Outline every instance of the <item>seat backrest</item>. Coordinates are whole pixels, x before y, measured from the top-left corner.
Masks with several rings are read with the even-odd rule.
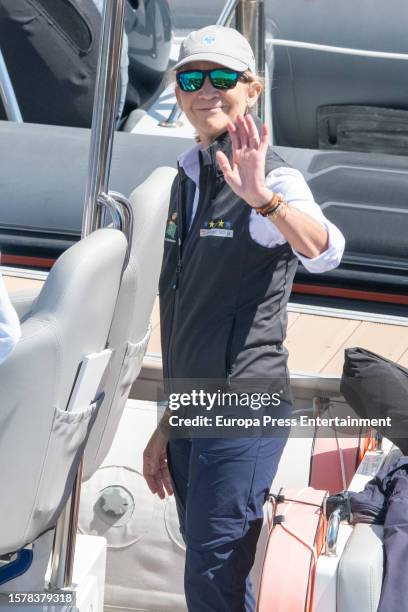
[[[121,232],[105,228],[95,232],[69,249],[58,259],[26,318],[22,322],[22,337],[12,354],[0,367],[0,488],[3,492],[0,508],[0,554],[18,549],[37,538],[40,533],[53,526],[70,493],[87,436],[97,409],[96,405],[77,407],[76,413],[66,410],[79,367],[85,355],[101,351],[105,348],[119,289],[126,250],[126,240]]]
[[[130,198],[134,214],[133,237],[129,262],[123,276],[108,343],[110,348],[114,349],[114,355],[107,370],[103,387],[105,395],[86,447],[83,471],[83,480],[90,478],[102,462],[110,448],[132,385],[140,371],[150,335],[149,320],[157,292],[163,249],[163,243],[171,185],[176,172],[173,168],[162,167],[156,170],[139,186],[133,192]]]
[[[361,612],[376,612],[379,603],[383,578],[384,557],[383,550],[383,535],[384,527],[380,525],[356,524],[348,541],[339,564],[337,583],[337,603],[339,612],[347,612],[352,609]]]

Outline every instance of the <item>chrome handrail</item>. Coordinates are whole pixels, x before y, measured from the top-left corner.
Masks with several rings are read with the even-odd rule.
[[[19,106],[15,93],[3,55],[0,49],[0,95],[5,111],[7,120],[22,123],[23,120]]]
[[[338,536],[340,525],[340,508],[338,508],[331,513],[328,523],[328,526],[326,538],[326,545],[325,554],[328,556],[337,556],[337,544]]]
[[[88,172],[88,178],[85,195],[82,235],[84,237],[101,226],[102,210],[98,205],[98,199],[101,193],[108,193],[108,188],[118,92],[118,86],[126,0],[105,0],[104,8],[99,57],[94,101]]]
[[[383,435],[377,430],[375,433],[374,441],[375,445],[375,449],[374,449],[377,454],[382,454],[384,453],[383,446]]]
[[[53,547],[51,562],[51,571],[50,580],[48,586],[49,590],[58,590],[71,587],[72,582],[76,540],[78,522],[80,493],[82,478],[83,460],[81,460],[74,483],[72,492],[59,518],[55,529]]]
[[[256,71],[263,79],[265,75],[265,19],[264,0],[242,0],[238,3],[236,12],[237,22],[237,30],[243,34],[250,44],[254,52],[256,63]],[[263,90],[257,101],[256,112],[263,122],[265,119],[265,90]]]
[[[216,25],[226,26],[229,25],[234,15],[234,13],[240,0],[227,0],[227,1],[222,10],[216,22]]]
[[[133,213],[131,203],[125,196],[118,192],[114,191],[110,191],[107,193],[101,193],[98,197],[98,204],[105,207],[111,215],[113,223],[113,227],[122,231],[126,237],[128,245],[124,265],[124,269],[125,269],[129,260],[133,233]]]
[[[313,43],[301,41],[275,38],[268,40],[268,44],[275,46],[289,47],[322,52],[348,55],[374,58],[381,59],[408,60],[408,54],[404,53],[388,52],[341,47],[330,45],[325,45],[318,43]]]
[[[112,198],[110,194],[102,193],[98,195],[98,205],[105,207],[106,212],[110,214],[112,221],[112,228],[121,230],[122,225],[122,218],[119,210],[116,204],[116,201]],[[105,216],[104,214],[101,223],[104,226],[108,224],[105,220]]]
[[[127,199],[120,194],[108,190],[109,179],[118,92],[120,61],[124,26],[125,0],[105,0],[102,18],[102,29],[94,100],[88,171],[88,178],[85,195],[82,235],[83,238],[102,225],[104,218],[103,210],[108,210],[112,216],[114,226],[124,231],[128,242],[127,262],[131,245],[133,221],[131,207]],[[50,588],[55,589],[71,587],[78,518],[83,461],[82,457],[71,496],[57,522],[52,552]]]

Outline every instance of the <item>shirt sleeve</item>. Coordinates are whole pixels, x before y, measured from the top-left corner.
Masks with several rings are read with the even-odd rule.
[[[0,363],[2,363],[14,348],[20,337],[21,333],[19,320],[16,312],[11,303],[2,277],[0,272]]]
[[[333,269],[339,265],[344,251],[345,241],[343,234],[336,226],[325,217],[319,205],[315,202],[312,194],[302,174],[294,168],[281,167],[270,172],[266,178],[266,187],[272,191],[281,193],[288,204],[318,221],[328,230],[328,249],[315,258],[309,258],[299,253],[293,247],[292,250],[308,271],[314,273],[321,273]],[[286,242],[286,238],[270,220],[258,214],[252,209],[249,226],[250,234],[254,241],[264,246],[271,248]]]

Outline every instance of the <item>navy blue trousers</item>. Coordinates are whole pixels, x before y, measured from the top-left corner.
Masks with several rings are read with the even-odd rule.
[[[183,439],[171,440],[168,445],[168,461],[173,483],[180,525],[180,530],[186,544],[185,594],[189,612],[255,612],[256,605],[249,574],[254,561],[257,543],[263,523],[263,506],[270,489],[289,431],[282,429],[276,437]]]

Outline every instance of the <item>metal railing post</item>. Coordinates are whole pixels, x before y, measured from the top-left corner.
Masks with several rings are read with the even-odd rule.
[[[72,583],[73,569],[78,521],[79,506],[82,477],[83,459],[82,459],[77,473],[72,492],[57,522],[55,530],[51,564],[51,572],[50,581],[48,586],[50,590],[57,590],[70,587]]]
[[[256,66],[257,73],[263,78],[265,77],[265,23],[264,0],[240,0],[237,6],[236,12],[237,22],[237,29],[249,42],[255,54]],[[265,90],[258,100],[256,112],[263,122],[265,119]]]
[[[15,93],[3,55],[0,48],[0,95],[5,111],[7,120],[22,123],[23,119],[21,113]]]
[[[100,226],[102,218],[102,202],[111,211],[115,224],[127,233],[129,250],[133,222],[131,208],[125,197],[118,194],[109,195],[108,188],[114,131],[121,51],[124,25],[125,0],[105,0],[100,48],[93,112],[88,172],[84,210],[82,236],[86,236]],[[71,587],[78,519],[83,460],[82,458],[76,477],[72,492],[56,526],[52,553],[50,586],[51,590]]]
[[[98,197],[102,192],[107,194],[111,159],[117,100],[124,17],[126,0],[105,0],[104,6],[99,58],[94,100],[87,184],[86,188],[82,232],[83,238],[101,225],[101,208],[98,204]]]

